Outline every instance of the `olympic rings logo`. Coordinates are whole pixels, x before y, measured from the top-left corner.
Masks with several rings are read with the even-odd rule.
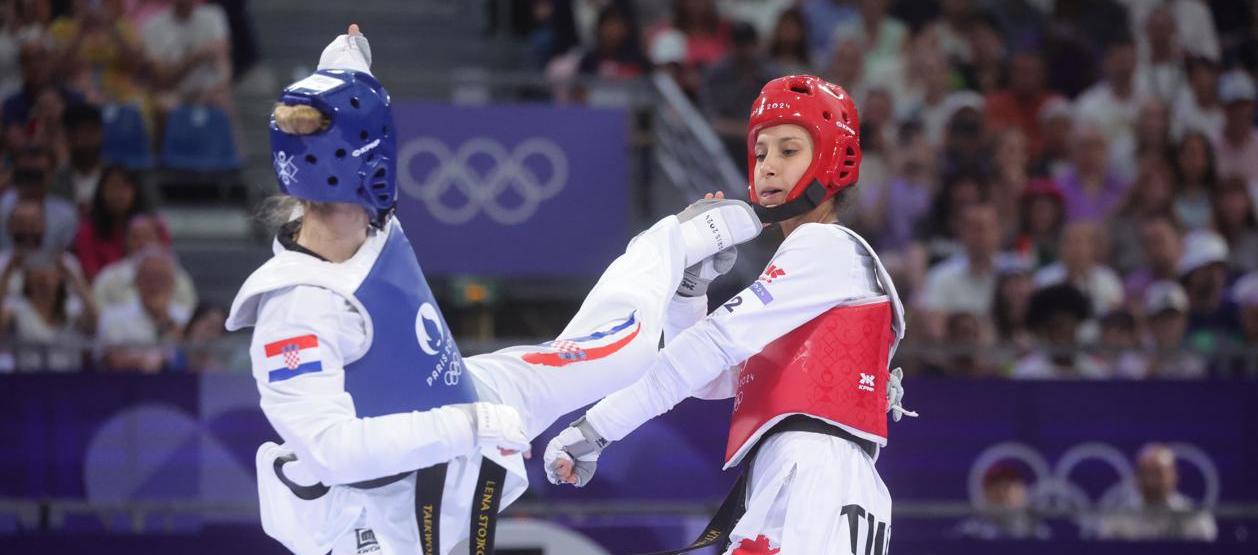
[[[424,203],[428,211],[436,220],[448,225],[466,224],[483,211],[488,218],[499,225],[516,225],[531,219],[543,202],[558,195],[567,184],[569,167],[566,153],[555,142],[539,137],[528,138],[510,151],[497,141],[483,137],[471,139],[453,151],[442,141],[433,137],[421,137],[404,143],[399,151],[399,185],[403,192]],[[436,167],[424,175],[413,175],[413,164],[422,157],[430,157],[437,162]],[[549,177],[544,180],[525,163],[531,159],[544,161],[549,170]],[[476,171],[471,164],[472,157],[488,157],[492,162],[490,169],[483,174]],[[513,200],[509,205],[503,202],[504,196]],[[458,198],[464,199],[461,203],[451,202]]]
[[[988,448],[979,454],[971,468],[968,479],[968,495],[973,507],[984,508],[987,504],[983,494],[983,477],[991,467],[1003,461],[1014,460],[1026,465],[1034,475],[1028,487],[1030,505],[1039,510],[1068,512],[1119,507],[1124,499],[1136,490],[1135,472],[1128,457],[1112,445],[1096,442],[1081,443],[1065,451],[1051,469],[1047,460],[1033,447],[1019,442],[1005,442]],[[1204,483],[1204,492],[1197,506],[1208,508],[1216,506],[1220,495],[1221,481],[1217,468],[1210,456],[1198,447],[1185,443],[1172,443],[1167,446],[1175,453],[1177,460],[1188,464],[1196,469]],[[1080,463],[1096,461],[1109,466],[1117,476],[1117,481],[1094,498],[1070,478]]]

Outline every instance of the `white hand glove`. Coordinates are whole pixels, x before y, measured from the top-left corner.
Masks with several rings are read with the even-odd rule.
[[[705,295],[710,284],[714,279],[730,271],[733,267],[737,259],[737,247],[729,247],[704,260],[685,269],[682,280],[676,294],[687,297],[696,297]]]
[[[544,467],[548,480],[553,484],[568,483],[580,488],[590,482],[596,470],[598,458],[603,450],[609,443],[582,417],[561,432],[547,444],[544,454]],[[571,466],[571,475],[568,481],[561,478],[556,467],[562,460]]]
[[[522,419],[515,408],[505,405],[486,402],[458,405],[458,407],[468,411],[473,421],[477,445],[481,447],[496,447],[503,451],[523,452],[530,448],[530,442]]]
[[[371,50],[367,38],[361,34],[343,34],[335,38],[323,51],[318,64],[318,70],[340,69],[356,71],[371,74],[370,68],[372,60]],[[357,33],[357,27],[353,25],[352,30]]]
[[[908,410],[900,405],[904,396],[904,390],[902,382],[903,378],[903,373],[902,369],[898,367],[890,372],[887,389],[888,411],[891,415],[893,422],[899,422],[904,415],[915,417],[919,416],[916,412]]]

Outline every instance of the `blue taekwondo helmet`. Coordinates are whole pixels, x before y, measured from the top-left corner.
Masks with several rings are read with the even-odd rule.
[[[316,109],[331,121],[327,128],[308,135],[294,135],[280,131],[272,117],[269,125],[274,169],[282,192],[308,201],[358,203],[372,213],[372,226],[381,227],[388,220],[397,203],[396,170],[396,138],[389,94],[375,78],[366,73],[347,70],[321,70],[283,89],[277,102],[288,105],[308,105]]]

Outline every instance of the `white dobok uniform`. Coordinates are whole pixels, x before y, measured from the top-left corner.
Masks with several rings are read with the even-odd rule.
[[[275,255],[247,280],[232,305],[227,326],[233,330],[254,326],[250,355],[264,413],[284,443],[264,443],[256,457],[264,531],[298,554],[378,552],[388,554],[420,554],[416,521],[414,476],[372,490],[347,485],[449,462],[439,528],[443,554],[468,535],[473,491],[482,460],[491,459],[508,470],[502,501],[503,508],[524,492],[528,482],[520,455],[502,457],[494,446],[476,447],[473,426],[463,411],[447,407],[359,418],[354,399],[346,389],[347,368],[366,353],[376,336],[384,337],[355,295],[392,234],[404,233],[395,218],[382,231],[372,232],[364,245],[347,262],[331,263],[275,243]],[[632,240],[627,248],[604,272],[558,340],[541,346],[521,346],[463,359],[463,373],[447,368],[439,380],[471,379],[478,399],[516,407],[533,438],[560,416],[634,383],[652,365],[669,310],[683,314],[669,319],[687,323],[695,302],[671,302],[683,274],[684,247],[677,218],[669,216]],[[451,339],[438,314],[420,309],[408,338],[430,346]],[[330,485],[327,495],[308,501],[297,498],[271,468],[276,458],[292,454],[298,459],[283,468],[292,483]]]
[[[859,235],[839,225],[804,223],[786,238],[760,278],[730,301],[668,342],[642,380],[606,398],[587,413],[588,422],[607,440],[619,440],[643,422],[666,411],[690,395],[710,399],[736,397],[725,468],[735,466],[760,444],[750,464],[745,513],[732,531],[729,554],[811,555],[886,552],[890,538],[891,498],[875,467],[878,450],[886,445],[886,398],[887,364],[904,333],[903,309],[891,280],[875,253]],[[801,413],[835,427],[858,441],[807,431],[784,431],[759,441],[776,423]]]

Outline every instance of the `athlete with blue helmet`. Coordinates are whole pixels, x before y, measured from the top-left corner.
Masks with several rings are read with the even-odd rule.
[[[515,500],[528,485],[519,451],[557,418],[638,380],[656,353],[660,337],[697,320],[706,310],[705,283],[718,274],[729,248],[757,236],[762,226],[746,203],[716,200],[698,203],[639,234],[607,269],[558,340],[542,345],[514,347],[466,359],[461,356],[394,210],[396,199],[396,138],[388,94],[370,71],[370,46],[354,25],[324,50],[317,72],[285,88],[274,109],[270,123],[274,169],[286,202],[280,206],[283,219],[271,258],[248,278],[235,299],[227,323],[229,329],[254,328],[250,354],[264,413],[284,443],[264,443],[256,458],[263,530],[297,554],[355,553],[375,545],[381,553],[445,554],[466,537],[484,553],[491,548],[497,510]]]

